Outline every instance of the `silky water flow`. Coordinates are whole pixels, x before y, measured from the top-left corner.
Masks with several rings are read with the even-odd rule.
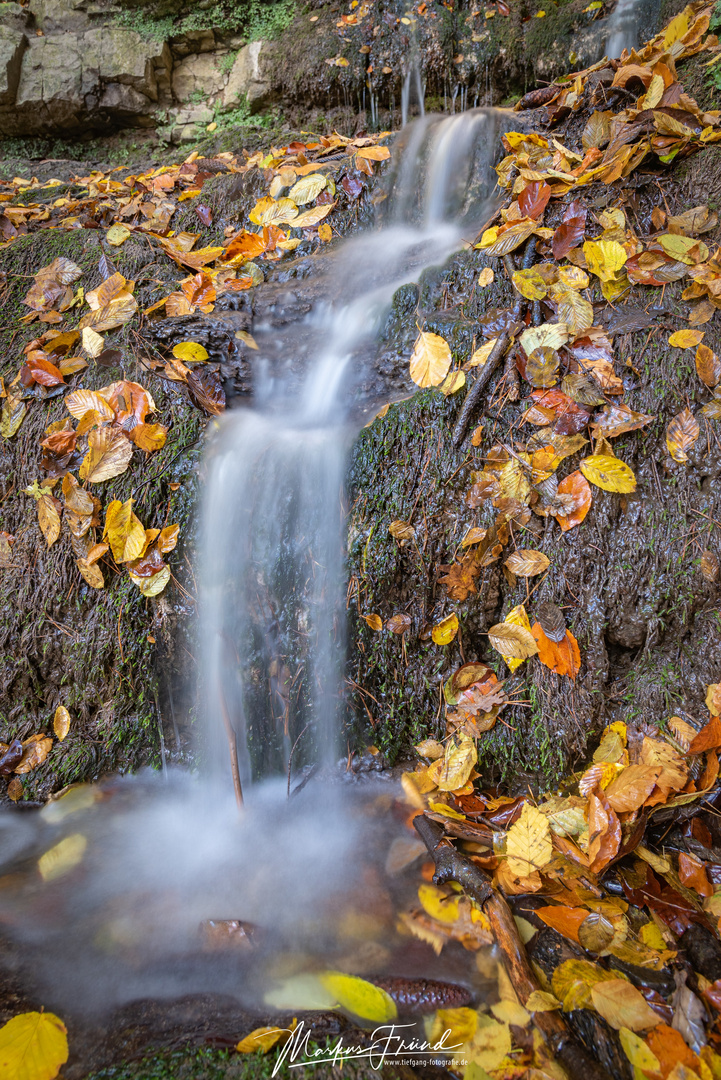
[[[206,992],[227,993],[251,1006],[323,1004],[311,973],[326,967],[354,973],[467,978],[468,956],[447,947],[437,959],[429,946],[395,933],[396,913],[417,889],[417,874],[394,873],[400,850],[421,855],[418,843],[394,823],[389,809],[395,790],[389,780],[363,784],[344,779],[342,735],[345,649],[344,484],[347,451],[359,427],[352,393],[398,287],[443,261],[485,222],[494,195],[493,152],[504,114],[479,108],[451,118],[422,117],[396,136],[377,226],[317,258],[323,301],[308,314],[302,334],[259,328],[254,407],[229,410],[210,437],[204,465],[201,529],[201,656],[198,773],[171,768],[165,776],[147,772],[76,789],[38,812],[0,814],[0,921],[20,969],[28,968],[47,1008],[98,1013],[133,999]],[[245,803],[239,814],[231,781],[228,728],[236,743]],[[285,357],[283,370],[263,359]]]

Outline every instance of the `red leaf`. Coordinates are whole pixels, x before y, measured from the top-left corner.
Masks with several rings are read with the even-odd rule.
[[[544,180],[536,180],[528,183],[520,193],[518,197],[519,208],[524,216],[537,219],[542,215],[552,194],[550,186],[546,184]]]
[[[27,358],[26,363],[35,382],[47,387],[64,384],[64,379],[62,374],[58,368],[50,361],[45,358],[41,355],[37,354],[30,354]]]
[[[555,642],[548,638],[537,621],[530,630],[538,645],[538,659],[551,670],[560,675],[567,675],[574,681],[580,667],[580,652],[577,641],[568,629],[565,636],[560,643]]]
[[[564,533],[582,522],[586,516],[592,504],[592,493],[590,485],[579,469],[560,481],[557,491],[559,495],[571,494],[578,505],[567,515],[556,514],[555,517]]]
[[[587,211],[585,206],[579,202],[574,200],[569,206],[564,216],[562,224],[555,230],[552,240],[552,251],[555,259],[559,260],[566,256],[571,249],[578,246],[584,239]]]
[[[706,897],[711,896],[714,890],[708,879],[705,868],[704,863],[694,855],[680,852],[679,857],[679,879],[683,885],[693,889],[701,896]]]

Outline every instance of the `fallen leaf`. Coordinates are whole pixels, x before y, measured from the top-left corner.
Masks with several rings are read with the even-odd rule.
[[[580,651],[577,640],[570,631],[566,630],[564,636],[560,642],[556,642],[547,636],[537,621],[530,630],[536,643],[539,660],[551,670],[560,675],[566,675],[574,680],[580,668]]]
[[[578,525],[584,520],[592,504],[592,495],[590,486],[582,472],[576,470],[558,483],[557,496],[571,496],[571,501],[562,513],[553,513],[564,533]]]
[[[184,341],[178,343],[173,347],[172,352],[173,356],[185,363],[196,363],[205,361],[209,359],[209,354],[203,345],[192,341]]]
[[[595,454],[580,461],[580,469],[587,480],[603,490],[616,493],[630,493],[636,490],[636,482],[634,474],[630,467],[618,458],[605,454]]]
[[[326,972],[318,976],[321,983],[335,998],[338,1004],[352,1014],[366,1020],[381,1024],[397,1018],[397,1007],[386,991],[360,978],[338,972]]]
[[[53,729],[58,740],[62,742],[68,734],[70,727],[70,714],[65,706],[59,705],[56,709],[53,722]]]
[[[699,345],[705,335],[703,331],[687,329],[683,329],[671,334],[668,339],[668,344],[672,346],[684,349],[695,348]]]
[[[14,770],[17,774],[24,774],[33,770],[45,761],[53,744],[52,738],[37,734],[23,741],[23,752],[21,760]]]
[[[410,361],[410,375],[414,382],[422,388],[440,385],[444,380],[450,368],[452,358],[450,348],[445,339],[436,334],[428,332],[422,332],[416,342]]]
[[[506,840],[506,853],[509,870],[517,877],[527,877],[535,870],[541,869],[550,862],[553,851],[550,829],[548,818],[530,803],[525,802],[519,820],[509,829]]]
[[[266,1053],[276,1045],[283,1036],[287,1039],[288,1034],[286,1030],[275,1027],[262,1027],[253,1030],[238,1043],[235,1048],[239,1053]]]
[[[27,1012],[14,1017],[0,1029],[0,1073],[5,1080],[54,1080],[69,1057],[67,1030],[64,1024],[55,1014],[47,1012]]]
[[[379,615],[373,613],[368,615],[364,615],[363,617],[368,626],[375,632],[380,632],[383,628],[383,622]]]
[[[455,791],[465,785],[477,761],[477,753],[473,740],[467,735],[460,733],[450,739],[446,747],[444,758],[435,763],[441,767],[434,773],[438,788],[443,791]]]
[[[625,979],[615,979],[597,983],[591,990],[591,999],[593,1006],[612,1028],[617,1030],[628,1028],[633,1031],[646,1030],[662,1022],[661,1016],[650,1007],[638,989]]]
[[[696,353],[695,359],[697,372],[702,382],[708,387],[713,388],[717,386],[721,380],[721,359],[707,346],[699,343]]]
[[[545,571],[550,566],[550,561],[544,553],[530,549],[519,549],[508,557],[505,563],[514,574],[523,577],[532,577]]]
[[[478,282],[479,287],[484,288],[492,284],[495,278],[494,272],[490,267],[486,267],[479,273]]]
[[[676,462],[684,464],[688,461],[687,451],[694,445],[700,434],[700,426],[687,406],[671,420],[668,426],[666,434],[666,445],[670,455]]]
[[[133,446],[124,432],[108,427],[91,430],[88,435],[88,451],[79,469],[80,478],[89,482],[98,483],[122,474],[126,471],[132,458]]]
[[[145,529],[132,510],[132,497],[124,503],[114,500],[107,506],[103,536],[108,541],[114,558],[117,563],[127,562],[138,558],[145,548]]]
[[[438,645],[448,645],[455,637],[459,628],[459,621],[456,615],[453,613],[446,617],[433,627],[431,634],[433,642]]]
[[[621,841],[621,828],[620,823],[603,792],[598,788],[588,794],[588,856],[591,870],[597,874],[608,865],[618,852]]]

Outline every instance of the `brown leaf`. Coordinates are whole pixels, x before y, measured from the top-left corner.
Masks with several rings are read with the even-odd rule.
[[[571,509],[563,513],[553,513],[563,532],[567,531],[581,523],[587,515],[592,503],[592,493],[590,485],[581,472],[577,470],[559,482],[557,495],[570,495],[573,499],[573,505]]]
[[[196,405],[209,415],[220,415],[225,409],[226,402],[225,395],[219,376],[214,370],[205,368],[197,371],[188,371],[186,380],[191,397]]]
[[[536,220],[541,217],[547,205],[552,193],[550,186],[543,180],[536,180],[528,182],[518,196],[518,203],[522,215]]]
[[[128,468],[133,452],[133,447],[123,431],[106,427],[88,432],[88,451],[80,467],[79,474],[81,478],[93,483],[98,483],[122,474]]]
[[[53,739],[39,734],[32,736],[23,742],[23,754],[20,763],[16,766],[15,771],[18,774],[24,774],[31,771],[44,762],[48,755],[53,744]]]
[[[695,359],[697,372],[702,382],[707,386],[711,388],[716,387],[721,380],[721,359],[707,346],[703,344],[699,344],[696,353]]]
[[[544,572],[550,566],[550,561],[544,553],[531,549],[519,549],[506,559],[505,564],[515,574],[522,577],[532,577]]]
[[[639,990],[625,979],[615,979],[597,983],[591,990],[592,1005],[614,1029],[628,1028],[634,1031],[644,1030],[661,1023],[661,1016],[650,1007]]]
[[[679,880],[684,886],[694,889],[701,897],[710,897],[714,891],[707,875],[704,863],[692,854],[680,851],[678,865]]]
[[[640,808],[652,792],[662,771],[661,766],[655,766],[635,764],[624,769],[608,786],[605,791],[608,802],[612,809],[618,813],[632,812]]]
[[[386,628],[390,630],[394,633],[400,635],[406,632],[411,627],[412,621],[409,615],[402,613],[397,613],[390,617],[386,623]]]
[[[618,852],[621,841],[621,828],[619,820],[602,790],[598,788],[589,794],[588,819],[589,840],[588,845],[588,856],[592,873],[598,873],[608,865]]]
[[[587,211],[586,207],[578,201],[574,201],[569,206],[560,225],[556,228],[552,240],[552,251],[555,260],[559,261],[566,256],[571,249],[580,245],[584,240]]]
[[[720,567],[718,555],[707,549],[703,551],[700,562],[700,566],[701,572],[706,580],[715,583],[719,577]]]
[[[708,750],[717,749],[721,746],[721,720],[717,715],[712,715],[709,721],[698,733],[691,742],[688,752],[691,754],[698,754]]]
[[[688,459],[687,451],[694,445],[700,434],[700,429],[697,421],[687,407],[670,421],[666,435],[666,444],[671,457],[679,463],[686,463]]]

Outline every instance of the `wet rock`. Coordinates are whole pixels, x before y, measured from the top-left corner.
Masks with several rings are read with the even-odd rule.
[[[191,54],[177,63],[172,72],[172,91],[177,101],[188,101],[195,93],[202,93],[204,101],[221,92],[227,80],[227,75],[220,66],[222,56],[227,56],[227,53],[202,52],[197,54]]]
[[[9,26],[0,26],[0,106],[9,105],[14,101],[19,81],[23,54],[27,45],[27,39],[22,31]]]
[[[251,43],[240,50],[231,71],[223,95],[222,103],[224,109],[235,108],[246,98],[252,112],[257,112],[265,105],[269,103],[273,95],[272,85],[270,79],[270,67],[275,57],[276,49],[272,42],[259,40]]]

